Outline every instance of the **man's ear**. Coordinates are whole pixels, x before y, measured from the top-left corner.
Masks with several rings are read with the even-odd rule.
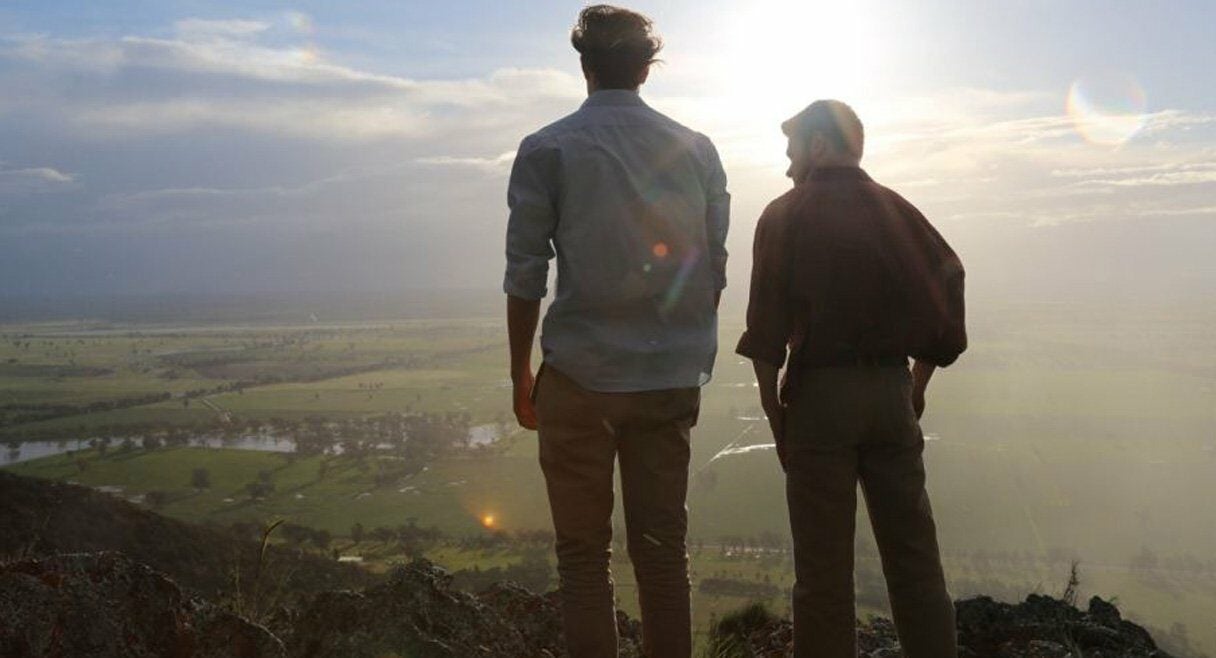
[[[821,133],[814,132],[809,135],[807,143],[807,152],[809,156],[816,161],[821,159],[829,150],[829,145],[825,137]]]
[[[639,87],[647,81],[650,70],[650,66],[648,63],[641,71],[638,77],[638,85]]]
[[[580,66],[585,79],[588,84],[589,89],[598,87],[594,72],[589,67],[584,57],[580,57]]]

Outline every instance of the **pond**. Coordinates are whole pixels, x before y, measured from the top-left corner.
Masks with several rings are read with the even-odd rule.
[[[216,436],[197,436],[190,439],[190,446],[200,447],[277,452],[293,452],[297,443],[291,438],[267,434],[252,434],[234,438],[227,438]],[[7,465],[90,448],[87,440],[74,439],[61,441],[41,441],[9,442],[1,462]],[[495,424],[485,424],[470,427],[464,445],[470,447],[481,447],[491,445],[502,437],[502,426]],[[122,442],[121,437],[111,440],[110,450],[116,449]],[[376,448],[391,449],[392,445],[380,444]],[[333,452],[341,454],[341,446],[334,446]]]

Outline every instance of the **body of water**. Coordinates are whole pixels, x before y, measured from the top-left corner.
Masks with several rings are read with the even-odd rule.
[[[295,451],[296,441],[288,437],[260,434],[233,438],[226,438],[215,436],[199,436],[190,439],[190,446],[222,449],[253,450],[285,453]],[[7,465],[75,451],[92,449],[86,440],[68,440],[64,441],[28,441],[10,445],[4,451],[3,463]],[[495,424],[471,426],[465,441],[468,447],[489,446],[502,437],[501,427]],[[123,443],[121,438],[111,440],[110,450],[115,450]],[[335,444],[333,451],[337,454],[341,454],[341,447]],[[391,449],[392,445],[380,444],[376,448]],[[137,450],[140,443],[136,440]]]

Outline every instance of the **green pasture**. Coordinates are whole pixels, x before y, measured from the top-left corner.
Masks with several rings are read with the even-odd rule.
[[[1080,558],[1091,592],[1115,597],[1140,620],[1165,629],[1178,620],[1211,651],[1216,649],[1216,594],[1210,576],[1185,574],[1153,580],[1127,571],[1129,558],[1144,549],[1169,559],[1216,560],[1216,516],[1195,511],[1211,497],[1216,461],[1216,356],[1211,349],[1212,317],[1197,311],[1107,316],[1076,309],[1035,307],[974,315],[971,348],[957,364],[935,375],[924,422],[930,490],[950,576],[956,589],[1001,582],[1010,591],[1054,591],[1066,576],[1067,559]],[[473,424],[511,421],[506,345],[501,322],[432,320],[328,327],[185,328],[93,334],[62,326],[0,327],[0,409],[13,404],[77,404],[161,391],[178,394],[264,373],[297,379],[208,395],[184,405],[182,399],[0,428],[4,440],[43,435],[71,439],[141,427],[196,427],[214,431],[220,412],[241,420],[344,418],[396,412],[465,413]],[[347,537],[354,522],[370,529],[413,522],[459,536],[486,532],[480,520],[489,513],[501,530],[549,529],[548,506],[536,456],[535,434],[517,429],[491,450],[446,458],[405,479],[376,487],[377,458],[368,459],[364,471],[350,459],[330,458],[323,478],[320,457],[190,447],[63,455],[5,466],[17,473],[118,488],[129,499],[154,490],[168,493],[162,512],[182,519],[221,522],[285,519]],[[723,538],[787,534],[783,479],[771,449],[716,457],[724,448],[769,443],[749,364],[731,353],[742,324],[724,320],[715,377],[703,391],[701,419],[693,434],[689,508],[694,569],[699,578],[722,572],[744,579],[765,578],[785,588],[793,577],[788,561],[719,555]],[[431,557],[453,568],[505,566],[518,555],[436,547]],[[745,603],[733,597],[696,595],[698,625]],[[342,539],[334,546],[367,554],[375,569],[394,559],[391,547],[366,542],[351,548]],[[634,606],[628,561],[620,550],[613,559],[623,607]],[[975,563],[976,554],[1055,556],[1052,564]],[[244,486],[269,471],[276,490],[263,500],[250,500]],[[208,468],[213,486],[197,491],[189,483],[193,468]],[[860,541],[872,543],[863,509],[859,510]],[[344,369],[387,364],[370,371],[343,375]],[[784,600],[769,603],[784,612]]]

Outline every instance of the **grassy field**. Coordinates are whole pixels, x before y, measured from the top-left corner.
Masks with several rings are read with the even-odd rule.
[[[1070,559],[1081,560],[1085,591],[1114,597],[1138,619],[1165,630],[1180,622],[1208,653],[1216,647],[1216,517],[1195,508],[1216,493],[1216,356],[1209,339],[1216,321],[1208,310],[1176,309],[1133,316],[1054,307],[991,308],[972,323],[972,348],[957,365],[935,376],[925,422],[930,489],[955,594],[997,590],[1008,597],[1061,588]],[[496,320],[416,321],[338,326],[210,327],[93,331],[62,325],[0,327],[0,439],[118,435],[148,427],[209,428],[221,412],[243,420],[350,418],[394,412],[463,413],[473,424],[510,422],[505,342]],[[226,523],[283,518],[346,538],[353,524],[394,527],[410,520],[454,536],[478,536],[488,514],[502,530],[547,529],[550,521],[532,433],[520,430],[506,434],[493,450],[448,457],[407,478],[377,486],[375,457],[361,470],[352,459],[188,447],[77,453],[8,465],[12,472],[110,487],[133,499],[154,490],[166,494],[160,511],[178,518]],[[787,556],[724,555],[721,547],[735,537],[787,536],[782,477],[770,449],[718,456],[724,448],[768,443],[748,365],[729,353],[741,326],[725,321],[715,377],[704,392],[700,422],[694,434],[689,502],[695,574],[790,586],[792,574]],[[157,403],[16,423],[13,417],[28,405],[80,405],[161,392],[172,397]],[[435,548],[430,556],[452,568],[504,566],[519,558],[509,551],[468,551],[452,545]],[[738,597],[697,594],[697,624],[744,603]],[[617,553],[621,605],[632,609],[632,582],[622,550]],[[268,472],[275,492],[262,500],[251,500],[245,486]],[[197,467],[211,473],[211,488],[196,490],[189,483]],[[369,545],[354,547],[382,565],[394,556]],[[1129,568],[1136,555],[1150,555],[1157,563],[1148,573]],[[859,568],[879,573],[864,551]],[[779,612],[787,607],[780,595],[769,602]],[[866,529],[860,543],[873,545]]]

